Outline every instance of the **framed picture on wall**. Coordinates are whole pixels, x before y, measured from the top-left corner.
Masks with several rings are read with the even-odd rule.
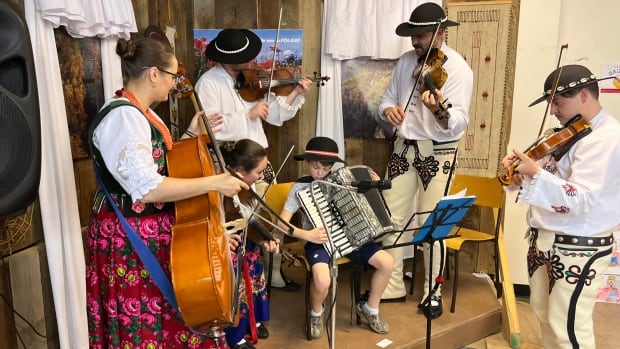
[[[73,159],[85,158],[89,156],[88,151],[88,146],[85,142],[88,122],[89,117],[94,117],[97,113],[100,106],[104,104],[100,43],[99,38],[72,38],[62,26],[54,30],[59,63],[69,131],[71,150]]]
[[[394,131],[392,125],[378,118],[378,109],[381,97],[390,79],[392,71],[398,60],[372,60],[365,57],[341,61],[341,83],[343,122],[347,126],[344,130],[344,138],[391,138]]]

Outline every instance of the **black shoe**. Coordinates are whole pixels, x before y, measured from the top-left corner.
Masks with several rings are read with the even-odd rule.
[[[268,330],[262,322],[261,324],[258,328],[257,326],[257,335],[259,339],[267,339],[269,336],[269,332]]]
[[[365,290],[365,292],[364,293],[359,295],[359,301],[363,302],[367,302],[369,297],[369,290]]]
[[[298,284],[292,281],[293,280],[284,279],[285,283],[285,286],[281,287],[273,286],[272,284],[271,288],[273,288],[285,291],[292,292],[300,290],[301,286]]]
[[[398,303],[405,302],[406,300],[406,296],[401,296],[403,297],[391,298],[381,299],[380,302],[383,303]]]
[[[255,349],[255,348],[250,342],[246,340],[244,343],[240,344],[238,344],[234,345],[231,349]]]
[[[439,296],[431,296],[430,299],[430,310],[428,305],[428,301],[418,304],[418,308],[421,309],[426,318],[435,319],[441,316],[443,312],[442,302],[442,298]]]

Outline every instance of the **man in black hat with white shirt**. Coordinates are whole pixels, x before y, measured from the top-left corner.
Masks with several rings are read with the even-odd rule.
[[[218,126],[218,131],[214,135],[217,141],[237,141],[241,139],[251,139],[267,149],[268,141],[262,125],[264,121],[275,126],[281,126],[284,122],[293,118],[305,101],[304,95],[312,85],[312,81],[307,78],[302,78],[288,96],[269,96],[269,103],[262,98],[255,101],[247,101],[242,98],[235,87],[240,75],[245,70],[256,70],[255,59],[261,50],[262,44],[261,40],[253,31],[246,29],[223,29],[208,45],[206,49],[207,59],[218,63],[204,73],[198,80],[195,86],[196,93],[206,114],[217,112],[223,114],[223,124]],[[281,260],[281,253],[273,254],[273,263],[271,287],[278,288],[289,291],[299,290],[300,286],[283,275],[280,268]],[[269,164],[262,177],[256,184],[256,190],[260,195],[274,179],[273,167]],[[276,238],[282,238],[281,234],[276,233]]]
[[[598,80],[587,67],[579,65],[566,65],[549,74],[544,83],[544,94],[529,106],[548,101],[550,114],[554,115],[564,128],[569,127],[575,130],[553,142],[554,146],[540,158],[533,158],[516,149],[501,160],[505,169],[514,166],[513,183],[508,189],[519,190],[518,202],[530,205],[526,217],[529,228],[527,236],[529,248],[527,258],[530,292],[530,303],[540,323],[544,348],[595,348],[592,315],[597,293],[604,280],[602,276],[611,261],[613,242],[612,232],[620,223],[620,208],[618,201],[620,189],[620,124],[616,118],[603,109],[598,99],[599,91]],[[560,129],[540,142],[550,141],[564,130]],[[577,128],[575,122],[585,122],[585,126]]]
[[[284,122],[293,118],[305,100],[304,96],[313,84],[309,78],[302,78],[288,96],[269,96],[269,103],[262,98],[256,101],[244,101],[237,91],[236,86],[241,73],[245,70],[256,70],[255,59],[261,50],[262,44],[261,39],[249,29],[223,29],[208,45],[206,49],[207,59],[218,63],[203,74],[196,83],[195,90],[206,113],[218,112],[224,115],[224,122],[215,134],[218,141],[235,141],[246,138],[255,141],[267,149],[268,143],[262,124],[263,120],[275,126],[281,126]]]
[[[473,85],[473,72],[461,55],[446,45],[443,39],[446,29],[460,24],[449,20],[441,7],[434,3],[423,3],[414,9],[408,21],[397,26],[396,35],[410,38],[414,49],[403,54],[394,69],[389,83],[381,99],[379,110],[381,118],[391,123],[396,128],[394,150],[388,162],[386,176],[392,183],[392,189],[383,191],[384,196],[392,215],[396,228],[410,230],[416,227],[407,226],[407,219],[415,212],[431,211],[442,197],[448,193],[449,184],[454,171],[458,141],[465,132],[469,119],[468,115]],[[433,245],[433,265],[429,266],[430,248],[428,243],[424,244],[425,283],[423,297],[418,305],[427,317],[436,318],[442,315],[441,288],[436,276],[442,275],[444,246],[440,240]],[[405,301],[406,290],[403,279],[403,248],[387,249],[394,258],[395,268],[387,288],[381,301]],[[399,234],[387,234],[383,240],[383,247],[411,241],[411,232],[406,232],[399,238]],[[428,82],[429,75],[442,72],[441,67],[447,74],[447,79]],[[417,215],[418,225],[423,223],[427,215]],[[433,278],[429,280],[428,267],[432,267]],[[439,69],[433,62],[439,58]],[[432,293],[428,295],[431,282]],[[439,70],[435,72],[430,67],[434,67]],[[426,307],[429,301],[432,307]]]

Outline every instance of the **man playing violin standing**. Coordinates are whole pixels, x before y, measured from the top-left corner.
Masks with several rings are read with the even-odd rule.
[[[396,128],[394,150],[389,160],[386,175],[392,182],[392,189],[383,192],[397,229],[412,229],[405,220],[414,213],[414,203],[417,197],[418,212],[430,211],[447,192],[455,165],[458,141],[464,133],[469,119],[468,114],[473,86],[473,72],[464,59],[443,41],[446,27],[455,26],[460,24],[449,20],[442,8],[434,3],[424,3],[414,9],[408,21],[400,24],[396,29],[396,34],[403,37],[410,37],[413,48],[401,56],[392,73],[391,79],[382,97],[379,108],[381,118],[389,122]],[[419,306],[427,317],[436,318],[442,314],[441,287],[437,282],[433,284],[433,292],[429,295],[429,282],[435,281],[437,275],[441,275],[444,263],[440,255],[446,250],[442,242],[436,242],[433,247],[433,281],[429,279],[426,271],[424,294]],[[403,279],[403,248],[388,248],[394,259],[395,267],[388,286],[383,294],[382,301],[405,301],[406,290]],[[440,89],[428,88],[422,93],[426,84],[424,79],[418,79],[428,52],[440,53],[448,59],[439,64],[447,74],[447,78]],[[383,241],[383,247],[411,241],[411,233],[387,234]],[[424,265],[428,271],[430,253],[429,246],[424,244]],[[426,219],[426,215],[417,215],[420,225]],[[427,302],[431,302],[431,312],[427,311]],[[435,65],[427,61],[427,66]]]
[[[263,121],[276,126],[282,126],[284,122],[293,118],[305,101],[304,95],[312,85],[312,79],[302,78],[291,92],[286,96],[269,95],[268,102],[265,98],[254,101],[245,101],[236,89],[237,80],[244,70],[256,68],[255,59],[261,50],[262,44],[261,39],[251,31],[246,29],[224,29],[209,43],[206,49],[207,58],[218,63],[200,77],[195,85],[195,91],[206,113],[211,115],[211,111],[216,111],[224,115],[224,122],[219,128],[219,132],[215,135],[218,141],[237,141],[241,139],[251,139],[267,149],[268,142],[263,126]],[[291,291],[299,290],[299,285],[287,279],[280,271],[281,254],[273,254],[273,264],[271,286]],[[263,193],[267,185],[275,179],[273,168],[269,162],[262,179],[256,184],[256,190],[259,194]],[[282,238],[281,234],[277,233],[275,237]]]
[[[546,100],[550,103],[550,112],[566,127],[577,115],[590,124],[588,131],[578,133],[557,150],[537,160],[516,149],[502,160],[503,167],[509,168],[518,163],[513,172],[514,180],[508,189],[519,190],[518,202],[530,205],[526,218],[529,227],[527,236],[529,246],[527,258],[530,290],[530,303],[540,323],[544,348],[595,348],[592,317],[596,295],[603,282],[602,275],[611,260],[613,241],[612,231],[620,222],[620,209],[617,204],[620,193],[620,123],[610,114],[603,109],[598,99],[599,93],[598,80],[586,67],[579,65],[566,65],[557,69],[548,76],[544,84],[543,96],[534,101],[531,106]]]

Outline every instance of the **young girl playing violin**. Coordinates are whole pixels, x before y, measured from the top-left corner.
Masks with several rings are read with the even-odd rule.
[[[529,249],[527,258],[530,290],[530,303],[540,323],[544,348],[595,348],[592,315],[597,293],[603,282],[602,275],[610,263],[613,243],[612,231],[620,221],[620,208],[617,203],[620,192],[620,124],[613,116],[603,109],[599,101],[598,79],[586,67],[579,65],[569,65],[558,68],[548,76],[545,82],[543,96],[534,101],[531,106],[546,100],[550,103],[550,111],[565,127],[577,114],[590,125],[591,132],[578,139],[565,151],[535,159],[516,149],[504,157],[502,163],[505,168],[514,167],[514,183],[506,188],[519,191],[518,201],[529,205],[527,216]]]
[[[269,251],[278,251],[279,239],[268,241],[250,236],[245,236],[245,246],[241,235],[236,233],[230,235],[231,248],[233,252],[233,264],[237,273],[241,273],[240,292],[239,322],[237,327],[229,327],[225,329],[227,344],[234,349],[253,349],[258,338],[265,339],[270,335],[263,322],[269,320],[269,305],[263,265],[261,258],[261,243]],[[248,139],[243,139],[237,142],[225,142],[221,144],[220,148],[224,161],[233,171],[237,172],[245,183],[253,188],[255,183],[262,178],[264,170],[268,162],[266,150],[260,144]],[[247,201],[241,204],[249,205],[250,210],[254,207],[251,196]],[[245,253],[240,261],[237,258],[237,253]],[[227,208],[226,216],[228,222],[231,214]],[[238,217],[233,211],[231,216]],[[253,238],[259,241],[252,241]],[[242,265],[238,265],[241,261]]]

